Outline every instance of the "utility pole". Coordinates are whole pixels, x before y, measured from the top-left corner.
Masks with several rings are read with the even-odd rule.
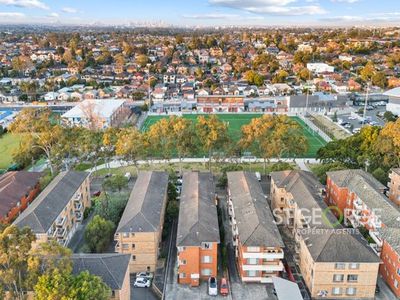
[[[369,82],[367,82],[367,87],[365,100],[364,109],[363,116],[364,122],[366,117],[367,108],[369,93]]]

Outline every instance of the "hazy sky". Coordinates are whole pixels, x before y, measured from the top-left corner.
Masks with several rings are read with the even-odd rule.
[[[358,25],[362,24],[381,25],[400,25],[400,0],[244,0],[0,0],[0,23],[89,23],[99,22],[107,24],[123,24],[131,22],[161,22],[174,25],[310,25]]]

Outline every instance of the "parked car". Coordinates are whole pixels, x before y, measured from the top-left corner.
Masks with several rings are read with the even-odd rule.
[[[355,116],[349,116],[348,119],[351,120],[355,120],[358,118]]]
[[[209,277],[208,282],[208,294],[211,296],[217,296],[218,294],[218,288],[217,281],[215,277]]]
[[[136,274],[136,277],[139,278],[152,279],[154,275],[152,274],[154,273],[146,272],[140,272]]]
[[[145,278],[137,277],[134,283],[134,287],[146,287],[146,288],[150,287],[151,283],[151,281],[150,280]]]
[[[255,172],[256,177],[258,181],[261,181],[261,176],[260,172]]]
[[[100,191],[93,192],[92,196],[95,197],[99,197],[101,195],[101,191],[99,190]]]
[[[124,175],[125,179],[126,177],[129,182],[131,178],[131,173],[129,172],[128,172]]]
[[[227,280],[226,278],[222,278],[221,280],[220,287],[220,294],[223,296],[227,296],[229,294],[228,283],[227,285]]]

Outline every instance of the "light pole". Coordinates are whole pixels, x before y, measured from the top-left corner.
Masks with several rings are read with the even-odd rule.
[[[367,87],[365,100],[364,107],[363,117],[363,121],[365,121],[366,116],[367,108],[369,93],[369,82],[367,82]]]

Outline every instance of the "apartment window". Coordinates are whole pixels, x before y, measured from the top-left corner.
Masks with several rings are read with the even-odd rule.
[[[349,265],[349,269],[359,269],[360,266],[359,263],[350,263]]]
[[[201,248],[204,249],[208,250],[212,249],[212,244],[213,243],[203,242]]]
[[[333,288],[332,289],[332,295],[341,295],[342,293],[342,291],[340,287],[335,287]]]
[[[186,278],[186,273],[180,273],[179,277],[182,278]]]
[[[186,265],[187,263],[187,261],[185,260],[181,260],[181,264],[180,262],[181,265]]]
[[[335,269],[345,269],[345,264],[343,263],[335,263]]]
[[[127,244],[123,243],[122,245],[122,249],[126,250],[129,249],[129,244]]]
[[[247,247],[247,252],[260,252],[260,247]]]
[[[394,286],[397,290],[398,286],[398,282],[395,278],[394,280]]]
[[[344,278],[344,275],[342,274],[335,274],[333,277],[333,281],[336,282],[343,282]]]
[[[247,277],[255,277],[256,275],[256,271],[254,270],[250,270],[246,271],[247,273]]]
[[[128,238],[129,237],[129,233],[125,233],[125,232],[121,235],[125,238]]]
[[[400,268],[397,268],[397,275],[399,275],[400,277]]]
[[[355,275],[351,274],[347,276],[347,281],[350,282],[357,282],[358,280],[358,275]]]
[[[135,233],[130,233],[131,238],[132,237],[135,237]]]
[[[111,297],[114,298],[115,298],[116,293],[114,292],[116,291],[112,290]]]
[[[211,274],[211,269],[202,269],[201,271],[201,275],[204,276],[210,276]]]
[[[352,287],[350,287],[346,289],[346,294],[349,295],[356,295],[356,288]]]
[[[210,256],[202,256],[202,263],[211,263],[212,261],[212,257]]]
[[[132,255],[132,261],[136,261],[136,256],[134,255]]]
[[[135,249],[135,244],[132,244],[132,249]]]
[[[248,258],[247,260],[247,264],[252,265],[256,265],[257,263],[257,259],[255,258]]]

